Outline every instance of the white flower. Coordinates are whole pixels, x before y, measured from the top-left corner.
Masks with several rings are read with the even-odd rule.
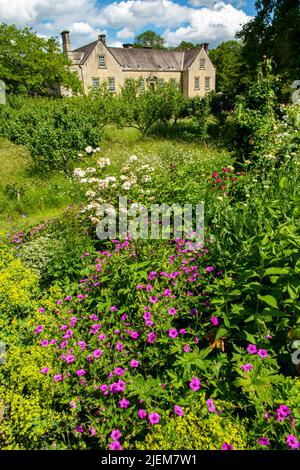
[[[102,158],[97,161],[97,165],[101,168],[105,168],[103,167],[108,166],[111,164],[109,159],[107,158]]]
[[[147,175],[144,175],[142,178],[143,182],[147,182],[151,181],[151,176]]]
[[[85,169],[86,173],[95,173],[96,172],[96,168],[90,167]]]
[[[138,158],[136,155],[132,155],[129,159],[129,162],[133,162],[139,159]]]
[[[120,176],[121,181],[123,181],[127,179],[127,176],[123,175]]]
[[[116,182],[116,177],[112,176],[107,176],[106,179],[106,181],[111,182]]]
[[[74,177],[79,178],[81,178],[85,176],[86,175],[85,171],[79,168],[75,168],[73,172]]]
[[[105,179],[103,180],[98,180],[99,184],[99,189],[102,190],[107,189],[108,185],[108,181]]]
[[[86,192],[86,196],[89,198],[92,198],[96,196],[96,192],[90,190]]]
[[[87,146],[85,149],[86,153],[90,154],[91,153],[93,152],[93,148],[91,146]]]
[[[128,182],[123,183],[122,188],[126,190],[129,190],[131,188],[131,184],[128,180]]]

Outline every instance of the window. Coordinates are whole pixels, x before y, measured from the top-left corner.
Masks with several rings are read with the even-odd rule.
[[[146,80],[142,79],[140,81],[140,90],[142,93],[145,89],[145,81]]]
[[[196,90],[200,90],[200,81],[199,77],[195,77],[194,80],[194,89]]]
[[[162,87],[164,86],[164,79],[159,79],[158,82],[159,86]]]
[[[200,70],[205,70],[205,59],[201,58],[200,59]]]
[[[109,79],[108,77],[108,81],[109,91],[114,92],[116,91],[116,86],[115,79],[114,77],[110,77]]]
[[[92,86],[94,89],[99,88],[100,84],[100,82],[99,78],[96,78],[96,77],[92,79]]]
[[[99,68],[106,68],[106,66],[105,55],[99,55],[98,58],[98,64]]]
[[[210,77],[205,77],[205,90],[210,90]]]

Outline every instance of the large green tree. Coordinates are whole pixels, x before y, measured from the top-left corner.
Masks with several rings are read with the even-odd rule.
[[[135,37],[134,43],[134,47],[151,47],[157,49],[161,49],[165,48],[165,39],[158,34],[153,31],[149,30],[148,30]]]
[[[239,93],[243,90],[244,81],[243,76],[243,69],[241,55],[241,44],[236,41],[228,41],[220,44],[217,48],[210,51],[210,58],[216,69],[217,78],[216,83],[216,89],[218,92],[222,92],[232,97]]]
[[[251,78],[255,76],[258,63],[262,60],[263,56],[272,58],[276,67],[274,71],[289,81],[299,79],[300,75],[300,56],[299,52],[300,24],[300,0],[256,0],[257,16],[243,27],[242,31],[237,36],[241,39],[244,44],[242,54],[247,67],[245,71]]]
[[[39,37],[30,28],[20,29],[13,25],[8,25],[4,23],[0,25],[0,77],[5,83],[8,91],[12,93],[24,93],[30,95],[46,95],[50,89],[55,89],[58,84],[72,89],[76,91],[80,90],[80,82],[75,73],[70,71],[69,66],[69,62],[61,52],[58,42],[53,38],[47,39]]]

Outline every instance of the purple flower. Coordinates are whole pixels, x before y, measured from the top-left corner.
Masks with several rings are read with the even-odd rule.
[[[120,342],[118,342],[116,346],[116,350],[121,351],[123,350],[123,344]]]
[[[260,436],[258,440],[258,442],[260,445],[269,446],[270,444],[269,439],[266,437],[264,437]]]
[[[41,346],[44,347],[48,346],[48,341],[46,340],[42,340],[41,342]]]
[[[234,448],[232,445],[226,442],[224,442],[221,448],[221,450],[233,450]]]
[[[64,379],[63,378],[61,374],[56,374],[53,376],[53,380],[56,382],[60,382]]]
[[[102,350],[98,349],[97,349],[93,351],[93,357],[98,358],[103,354]]]
[[[133,359],[130,363],[130,366],[133,368],[137,368],[139,366],[139,362],[137,360]]]
[[[179,333],[184,335],[185,333],[186,335],[186,329],[182,328],[180,330],[179,328]]]
[[[76,358],[72,355],[67,355],[65,359],[66,362],[69,363],[73,363],[75,359]]]
[[[194,377],[190,380],[189,386],[194,392],[200,389],[201,385],[201,383],[199,379],[200,378]]]
[[[108,388],[109,388],[107,384],[102,384],[99,388],[106,396],[108,393]]]
[[[110,444],[109,449],[112,450],[122,450],[122,449],[121,445],[119,441],[112,441]]]
[[[153,332],[150,332],[147,337],[147,343],[152,344],[155,342],[156,336]]]
[[[171,290],[169,289],[164,289],[163,295],[166,297],[169,297],[171,294]]]
[[[251,355],[252,353],[252,355],[257,353],[257,349],[256,345],[252,344],[249,344],[247,348],[247,350]]]
[[[277,421],[282,422],[291,412],[288,406],[284,405],[280,405],[280,406],[276,411],[275,417]]]
[[[80,426],[76,426],[75,431],[79,433],[83,433],[84,431],[84,429],[82,425],[78,425]]]
[[[110,437],[115,441],[117,441],[121,436],[121,432],[117,429],[113,429],[115,430],[112,430]]]
[[[173,328],[173,329],[168,330],[168,335],[169,337],[174,339],[178,336],[178,332],[177,330]]]
[[[118,367],[114,369],[114,374],[118,376],[122,376],[124,374],[124,370],[120,367]]]
[[[286,442],[289,447],[293,449],[299,448],[300,445],[299,442],[294,435],[290,434],[286,436]]]
[[[212,316],[210,320],[213,325],[216,326],[220,323],[219,322],[217,318],[218,317]]]
[[[150,302],[154,304],[158,302],[159,299],[158,298],[154,296],[150,296],[149,301],[150,299]]]
[[[187,353],[190,351],[190,347],[187,343],[185,346],[184,344],[183,350],[186,354]]]
[[[85,350],[86,346],[86,345],[85,341],[78,341],[78,345],[82,351]]]
[[[152,426],[153,425],[158,424],[160,420],[160,415],[158,413],[154,412],[153,412],[148,415],[148,418]]]
[[[247,372],[253,369],[253,368],[252,364],[248,363],[246,364],[241,366],[241,369],[245,372]]]
[[[86,372],[84,369],[80,369],[76,371],[76,373],[78,377],[83,376],[87,373]]]
[[[143,285],[141,284],[139,284],[135,287],[139,290],[142,290],[143,289]]]
[[[111,312],[113,312],[117,311],[117,307],[115,306],[111,306],[110,309]]]
[[[214,269],[215,268],[211,266],[207,266],[209,267],[206,267],[205,271],[208,272],[212,272]]]
[[[45,312],[45,309],[42,307],[38,309],[38,312],[41,313]]]
[[[138,411],[138,415],[140,419],[145,419],[147,416],[147,412],[143,409],[139,409]]]
[[[127,398],[122,398],[119,402],[120,408],[125,409],[127,409],[130,403],[129,400],[125,399]]]
[[[213,399],[208,399],[206,402],[207,406],[208,404],[209,412],[215,412],[215,408],[214,404]]]
[[[89,432],[91,436],[95,436],[96,434],[96,429],[93,427],[92,426],[89,430]]]
[[[171,307],[168,311],[168,313],[172,316],[174,316],[176,313],[176,309],[173,307]]]
[[[39,325],[34,331],[35,334],[37,334],[41,332],[41,330],[42,332],[44,327],[41,325]]]
[[[268,356],[268,355],[267,351],[263,349],[259,349],[257,353],[262,359]]]
[[[44,367],[41,369],[41,373],[44,375],[48,373],[49,372],[49,368],[48,367]]]
[[[183,416],[184,415],[184,411],[183,410],[180,406],[176,405],[174,407],[174,413],[179,416]]]

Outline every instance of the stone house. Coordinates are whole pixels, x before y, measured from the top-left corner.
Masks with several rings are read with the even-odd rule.
[[[71,69],[77,72],[86,93],[93,88],[97,88],[102,81],[107,81],[110,91],[118,93],[128,79],[140,79],[140,88],[143,90],[156,84],[171,81],[178,82],[184,95],[188,97],[203,96],[209,91],[215,90],[215,69],[208,55],[208,44],[206,43],[199,47],[185,51],[163,50],[158,50],[150,48],[133,48],[131,44],[124,44],[122,48],[116,47],[107,47],[105,34],[99,35],[97,40],[89,44],[74,50],[71,47],[70,34],[67,30],[62,32],[63,52],[72,61]]]

